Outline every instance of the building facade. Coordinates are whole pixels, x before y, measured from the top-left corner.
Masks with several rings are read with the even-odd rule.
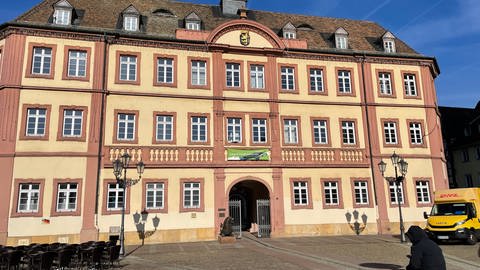
[[[480,102],[478,102],[475,108],[439,107],[442,125],[442,132],[444,141],[450,187],[457,188],[480,187]]]
[[[141,237],[147,243],[216,239],[223,219],[239,210],[242,230],[255,231],[266,228],[270,236],[353,234],[352,224],[357,221],[365,234],[399,233],[398,201],[402,204],[406,225],[423,223],[422,212],[429,211],[434,190],[448,187],[434,82],[439,70],[435,59],[419,54],[384,28],[371,22],[276,13],[246,9],[246,1],[223,0],[218,7],[162,0],[96,1],[90,0],[45,0],[15,20],[1,26],[0,35],[0,164],[1,168],[0,219],[0,242],[14,245],[32,242],[74,242],[107,238],[118,233],[122,201],[125,201],[125,227],[127,243],[137,243]],[[127,177],[138,178],[133,165],[142,160],[145,164],[145,171],[140,182],[123,192],[115,180],[111,163],[125,153],[133,156]],[[383,159],[388,163],[386,176],[395,175],[389,158],[395,151],[410,164],[398,198],[393,184],[388,184],[376,165]],[[157,218],[158,227],[152,225],[152,218]]]

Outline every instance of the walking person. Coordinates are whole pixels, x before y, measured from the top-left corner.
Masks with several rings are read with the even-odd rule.
[[[424,230],[419,227],[414,225],[409,228],[406,235],[412,243],[411,250],[411,254],[409,255],[410,261],[405,270],[446,270],[446,266],[444,257],[441,249],[436,243],[429,239],[427,235]]]

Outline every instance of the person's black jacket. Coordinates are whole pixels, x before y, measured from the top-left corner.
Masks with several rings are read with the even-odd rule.
[[[411,226],[406,234],[412,243],[410,261],[406,269],[409,270],[446,270],[446,266],[445,262],[444,257],[440,248],[436,243],[429,239],[424,230],[417,226]]]

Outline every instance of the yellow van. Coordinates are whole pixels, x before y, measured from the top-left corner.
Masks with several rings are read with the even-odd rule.
[[[462,188],[458,189],[437,190],[434,194],[434,203],[430,215],[424,212],[424,216],[427,220],[427,224],[425,230],[431,239],[438,242],[446,240],[463,240],[472,245],[476,243],[480,237],[480,188]]]

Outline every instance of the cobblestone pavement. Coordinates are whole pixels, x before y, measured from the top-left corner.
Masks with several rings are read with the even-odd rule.
[[[205,270],[216,269],[321,269],[387,269],[398,270],[403,269],[408,262],[406,256],[410,250],[410,243],[401,244],[398,239],[390,236],[338,236],[316,237],[268,238],[262,239],[256,238],[251,235],[246,235],[232,244],[220,244],[216,241],[206,242],[164,244],[127,247],[128,255],[120,263],[122,269],[173,269]],[[457,270],[480,269],[480,259],[477,254],[479,245],[472,246],[459,244],[440,245],[446,258],[448,270]]]

